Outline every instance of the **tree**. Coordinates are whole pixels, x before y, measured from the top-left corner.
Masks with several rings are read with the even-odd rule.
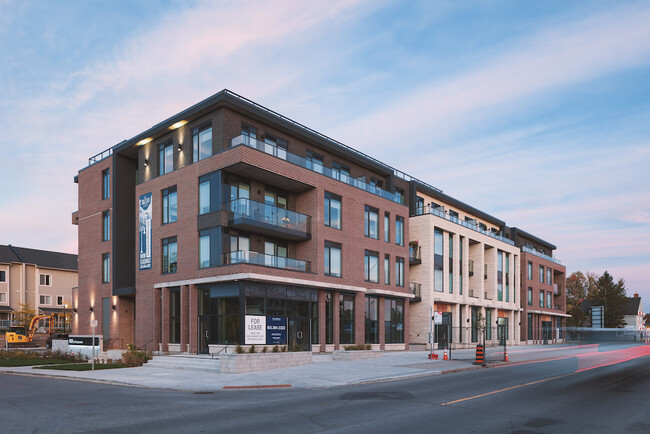
[[[627,298],[625,284],[622,278],[615,283],[613,278],[606,270],[603,275],[598,279],[595,291],[590,294],[589,298],[593,306],[604,306],[604,328],[613,328],[622,327],[624,324],[623,317],[624,319],[623,308],[627,302]]]
[[[588,321],[589,315],[583,310],[581,306],[584,301],[590,298],[591,294],[596,292],[598,276],[590,272],[584,273],[580,271],[576,271],[569,276],[566,281],[566,291],[567,313],[571,315],[567,320],[567,327],[583,327],[588,325]]]
[[[31,321],[36,315],[36,310],[32,309],[30,305],[26,303],[25,304],[21,303],[19,310],[14,312],[14,319],[19,325],[24,327],[27,332],[30,326]]]

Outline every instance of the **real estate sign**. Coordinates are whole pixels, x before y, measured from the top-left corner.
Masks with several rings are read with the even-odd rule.
[[[139,197],[139,270],[152,269],[152,236],[151,232],[152,222],[152,193],[147,193]]]
[[[245,344],[262,344],[262,345],[266,344],[266,316],[249,315],[245,315]]]
[[[266,344],[271,345],[286,345],[286,327],[287,329],[286,321],[286,317],[272,316],[266,316]]]

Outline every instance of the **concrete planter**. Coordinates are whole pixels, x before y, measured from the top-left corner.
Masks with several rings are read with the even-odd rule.
[[[370,359],[375,358],[379,358],[383,357],[383,351],[367,350],[355,350],[351,351],[333,351],[333,360],[338,361],[349,361]]]
[[[251,354],[247,353],[241,354],[222,354],[219,356],[220,366],[220,373],[240,373],[263,370],[287,367],[304,365],[312,363],[312,352],[286,352],[284,353],[257,353]]]

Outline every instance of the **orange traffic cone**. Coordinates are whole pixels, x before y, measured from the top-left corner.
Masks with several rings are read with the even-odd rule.
[[[504,356],[504,360],[505,362],[509,362],[508,353],[507,354],[507,350],[506,348]]]
[[[448,352],[447,348],[445,348],[443,358],[443,360],[449,360],[448,356]]]

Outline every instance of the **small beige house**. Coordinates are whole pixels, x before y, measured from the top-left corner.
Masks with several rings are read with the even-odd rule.
[[[5,330],[11,325],[16,311],[20,310],[21,305],[27,305],[39,314],[63,313],[72,309],[72,290],[77,287],[78,277],[78,266],[77,255],[71,254],[4,245],[0,245],[0,330]],[[58,324],[57,328],[62,328],[64,324]]]

